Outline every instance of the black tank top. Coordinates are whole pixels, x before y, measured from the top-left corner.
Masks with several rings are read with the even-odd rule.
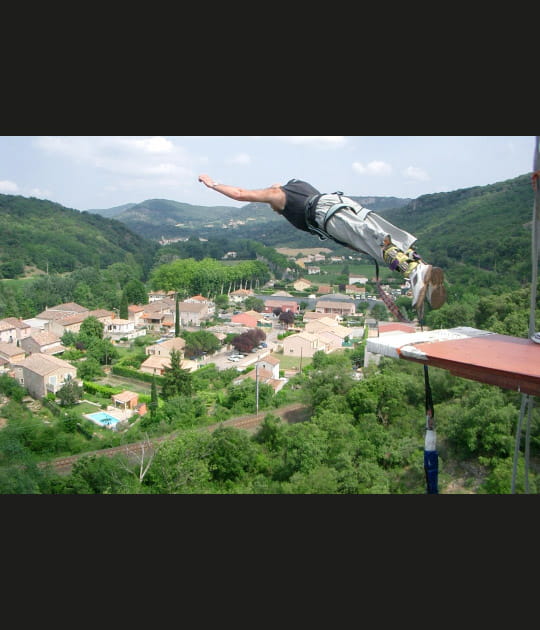
[[[297,179],[292,179],[280,188],[286,193],[286,203],[282,215],[293,225],[297,228],[304,231],[309,231],[305,218],[305,204],[307,199],[313,195],[317,195],[321,193],[308,183]]]

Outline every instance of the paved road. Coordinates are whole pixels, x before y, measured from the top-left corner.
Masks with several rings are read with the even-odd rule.
[[[151,445],[146,441],[108,448],[55,459],[48,462],[42,462],[40,466],[52,465],[56,472],[60,474],[70,474],[72,467],[79,458],[91,455],[111,457],[120,454],[124,454],[136,461],[143,452],[177,436],[178,431],[164,436],[151,439]],[[283,421],[291,424],[309,419],[310,415],[310,407],[300,403],[293,403],[277,409],[259,411],[259,414],[252,414],[229,419],[221,423],[212,424],[201,428],[212,431],[221,426],[232,426],[253,432],[268,413],[280,417]]]

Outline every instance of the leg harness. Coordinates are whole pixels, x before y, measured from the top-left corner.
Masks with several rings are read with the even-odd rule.
[[[329,207],[325,214],[322,229],[318,226],[315,220],[315,210],[320,199],[325,194],[319,194],[313,195],[306,200],[305,209],[305,220],[309,231],[314,234],[318,235],[320,240],[325,240],[330,239],[344,246],[351,248],[349,244],[339,240],[335,237],[329,234],[326,229],[328,222],[336,212],[346,208],[350,209],[363,220],[371,210],[363,207],[359,212],[349,204],[343,202],[341,195],[344,193],[338,191],[331,193],[339,196],[340,202]]]

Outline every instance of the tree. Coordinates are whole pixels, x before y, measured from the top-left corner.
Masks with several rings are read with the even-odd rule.
[[[57,391],[57,396],[60,400],[60,406],[72,406],[78,402],[82,394],[82,387],[79,386],[75,380],[70,379]]]
[[[385,321],[388,317],[388,311],[386,307],[383,303],[377,302],[373,306],[370,312],[371,317],[379,321]]]
[[[152,493],[163,494],[199,494],[207,492],[211,478],[208,463],[208,456],[209,444],[212,439],[211,433],[194,430],[185,430],[176,438],[163,442],[157,451],[151,466],[144,480],[144,484]]]
[[[229,299],[227,295],[225,294],[220,294],[215,297],[214,300],[216,307],[220,309],[225,310],[228,308],[229,304]]]
[[[241,352],[249,352],[266,338],[266,334],[259,328],[254,328],[234,337],[231,342],[236,349]]]
[[[158,399],[156,379],[154,374],[152,379],[151,386],[151,400],[149,404],[149,408],[151,417],[154,418],[158,407]]]
[[[86,360],[78,362],[77,367],[77,377],[82,380],[92,380],[101,376],[105,376],[105,373],[101,367],[99,361],[92,357],[88,357]]]
[[[282,311],[279,315],[278,320],[283,324],[286,329],[294,322],[294,313],[290,311]]]
[[[212,434],[212,438],[209,445],[209,459],[208,463],[213,479],[220,481],[235,481],[254,469],[258,447],[244,430],[233,427],[225,427],[221,425]]]
[[[128,299],[126,290],[124,290],[121,297],[119,311],[119,317],[126,320],[129,318],[128,307]]]
[[[260,313],[264,311],[265,305],[264,301],[262,299],[254,297],[255,296],[250,296],[245,299],[244,304],[246,310],[253,310]]]
[[[94,340],[100,340],[103,338],[104,324],[98,320],[96,316],[90,316],[85,318],[81,324],[78,335],[78,340],[83,342],[87,348]]]
[[[87,346],[87,358],[93,358],[101,364],[108,365],[114,360],[118,359],[119,355],[118,349],[113,345],[110,339],[99,339],[95,338],[91,338]]]
[[[148,304],[148,293],[146,288],[144,284],[139,280],[135,279],[131,279],[126,285],[124,291],[127,298],[129,304]]]
[[[161,393],[162,397],[166,400],[178,395],[189,396],[192,394],[192,378],[189,370],[181,368],[181,356],[180,352],[176,350],[172,350],[170,354],[170,366],[164,368],[163,380]]]
[[[205,330],[193,332],[187,331],[183,331],[181,335],[186,341],[186,345],[184,349],[185,356],[189,358],[199,356],[203,353],[213,354],[221,347],[221,343],[214,333]]]
[[[179,302],[179,298],[178,291],[175,296],[175,338],[178,338],[180,335],[180,319]]]

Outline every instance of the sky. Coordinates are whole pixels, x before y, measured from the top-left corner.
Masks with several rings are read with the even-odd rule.
[[[252,189],[262,188],[295,178],[307,181],[322,192],[342,191],[345,195],[411,198],[477,186],[485,186],[533,172],[536,136],[157,136],[0,136],[0,193],[46,199],[77,210],[107,209],[129,203],[139,203],[148,199],[166,199],[194,205],[210,206],[223,205],[241,207],[246,202],[235,202],[198,182],[198,174],[206,173],[221,183]]]

